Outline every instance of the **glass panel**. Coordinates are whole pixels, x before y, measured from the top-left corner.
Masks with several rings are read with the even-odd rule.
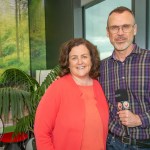
[[[102,2],[90,7],[85,9],[85,38],[90,41],[97,46],[99,51],[101,60],[111,55],[113,50],[113,47],[109,41],[109,39],[106,34],[106,26],[108,14],[109,14],[111,10],[119,6],[125,6],[131,9],[131,0],[106,0]]]

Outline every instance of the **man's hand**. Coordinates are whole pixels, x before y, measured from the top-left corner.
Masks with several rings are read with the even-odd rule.
[[[128,127],[134,127],[142,125],[142,124],[141,120],[139,116],[133,113],[129,110],[122,110],[116,113],[119,115],[120,120],[122,124]]]

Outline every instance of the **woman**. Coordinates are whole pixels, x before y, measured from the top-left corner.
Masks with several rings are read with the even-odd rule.
[[[59,62],[61,67],[61,72],[60,74],[61,78],[56,81],[51,85],[49,87],[42,98],[37,109],[35,120],[35,128],[34,128],[37,147],[38,150],[105,150],[106,139],[108,130],[108,108],[106,100],[104,94],[100,85],[98,81],[96,80],[99,75],[99,64],[100,62],[98,52],[95,46],[88,41],[81,38],[72,39],[64,44],[61,49]]]

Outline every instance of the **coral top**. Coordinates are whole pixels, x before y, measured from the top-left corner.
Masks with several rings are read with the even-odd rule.
[[[86,110],[88,114],[87,107],[85,111],[85,105],[84,101],[83,94],[77,84],[73,80],[71,75],[67,75],[62,77],[51,84],[46,91],[41,100],[38,106],[35,117],[34,127],[34,131],[36,142],[37,150],[81,150],[81,147],[85,149],[86,143],[83,142],[87,140],[84,134],[88,134],[86,130],[90,131],[87,126],[90,121],[86,119],[87,117]],[[106,149],[106,141],[108,130],[108,117],[109,119],[108,106],[105,96],[101,87],[97,80],[93,80],[93,84],[94,98],[97,104],[95,104],[101,118],[103,126],[103,133],[102,137],[104,144],[104,149]],[[93,116],[97,115],[95,109]],[[93,123],[92,128],[96,128]],[[102,123],[95,123],[100,125]],[[101,127],[96,130],[102,129]],[[103,141],[99,141],[100,143]]]
[[[81,150],[104,150],[103,130],[103,126],[102,124],[101,117],[96,106],[97,104],[97,102],[94,96],[93,86],[79,86],[80,89],[83,94],[82,95],[83,101],[84,99],[85,109],[85,122],[83,134],[83,138],[81,148]]]

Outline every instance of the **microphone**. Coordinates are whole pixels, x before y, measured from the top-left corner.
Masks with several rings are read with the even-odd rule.
[[[117,102],[117,105],[118,111],[125,110],[129,110],[130,104],[129,106],[128,97],[127,89],[119,89],[115,91],[115,98]],[[128,135],[129,135],[129,131],[128,127],[124,126],[125,133]]]
[[[117,102],[117,106],[119,111],[122,110],[129,110],[129,106],[130,106],[128,101],[128,97],[127,90],[125,89],[119,89],[115,91],[115,98]]]

